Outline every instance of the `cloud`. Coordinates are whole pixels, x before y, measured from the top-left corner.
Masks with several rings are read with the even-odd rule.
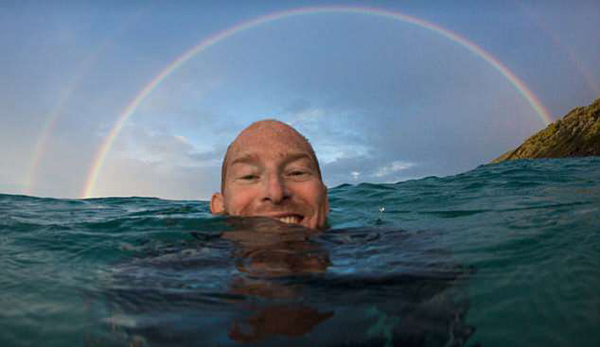
[[[166,129],[152,129],[147,126],[133,123],[128,125],[122,133],[114,152],[107,159],[105,166],[94,190],[94,194],[100,196],[156,196],[173,199],[198,199],[207,200],[211,194],[219,189],[220,181],[220,168],[222,157],[222,147],[217,145],[207,150],[198,148],[187,136],[172,133]]]
[[[413,163],[400,161],[395,161],[391,163],[378,168],[373,175],[378,178],[387,177],[391,175],[396,174],[401,171],[403,171],[412,167],[416,164]]]
[[[207,146],[209,149],[200,149],[185,136],[180,134],[174,134],[165,129],[154,130],[147,126],[137,125],[130,125],[126,131],[121,135],[119,146],[114,146],[120,149],[120,155],[144,162],[155,164],[159,166],[180,166],[184,167],[191,166],[213,166],[221,159],[214,149]]]
[[[317,121],[325,115],[325,111],[321,109],[315,108],[309,108],[293,113],[292,116],[294,118],[289,124],[293,126],[307,126],[307,123],[310,123],[313,127]]]
[[[286,112],[281,115],[281,119],[293,127],[309,139],[321,163],[324,164],[330,163],[340,159],[367,155],[369,149],[362,136],[351,117],[340,117],[341,110],[335,108],[317,107],[313,106],[311,102],[303,99],[295,101],[285,108]]]
[[[97,185],[97,195],[156,195],[168,198],[207,198],[219,185],[219,167],[227,146],[241,129],[258,119],[272,116],[293,125],[311,141],[322,164],[323,174],[328,186],[349,182],[390,182],[431,175],[449,175],[474,168],[513,147],[542,126],[529,104],[503,75],[471,51],[444,36],[421,27],[383,17],[333,13],[316,16],[299,16],[269,23],[233,35],[195,56],[170,74],[139,105],[110,150]],[[129,21],[141,7],[101,7],[94,10],[68,11],[50,6],[16,6],[0,25],[0,41],[7,52],[3,57],[0,90],[0,192],[21,192],[31,168],[32,154],[53,110],[61,110],[36,169],[34,195],[77,197],[101,145],[124,109],[161,70],[200,40],[257,14],[258,7],[241,7],[232,12],[226,4],[221,10],[199,6],[180,7],[187,15],[146,12],[136,21]],[[491,11],[487,3],[466,11],[432,14],[467,37],[478,36],[476,42],[507,64],[532,89],[556,118],[575,106],[588,104],[594,96],[565,54],[552,54],[557,48],[524,16],[507,17],[505,11]],[[596,2],[585,2],[586,6],[529,6],[546,23],[556,23],[554,33],[560,39],[579,37],[568,44],[573,57],[588,68],[589,78],[600,76],[597,60],[600,41],[572,33],[594,33],[599,23],[593,17]],[[491,19],[487,31],[472,25],[486,9]],[[267,5],[263,13],[282,9]],[[416,11],[438,10],[427,6]]]
[[[417,177],[423,174],[418,171],[420,164],[415,162],[411,162],[388,158],[382,155],[375,155],[369,154],[342,158],[329,163],[322,164],[322,169],[325,182],[328,186],[336,186],[340,184],[361,181],[376,183],[383,183],[396,182]]]
[[[102,196],[153,196],[170,199],[209,200],[212,193],[218,191],[220,182],[219,170],[218,166],[201,166],[187,167],[176,165],[167,165],[142,161],[131,158],[115,158],[107,164],[95,190],[95,194]]]

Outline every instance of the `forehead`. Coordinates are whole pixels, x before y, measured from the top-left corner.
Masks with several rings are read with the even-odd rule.
[[[293,129],[283,126],[265,126],[245,129],[232,144],[229,152],[228,165],[240,159],[257,160],[264,160],[293,157],[296,158],[307,157],[313,161],[317,158],[313,157],[310,145],[302,136]]]
[[[233,146],[247,144],[259,144],[263,143],[293,145],[303,147],[307,147],[309,146],[305,138],[292,128],[284,123],[276,122],[258,122],[243,130],[235,140]]]

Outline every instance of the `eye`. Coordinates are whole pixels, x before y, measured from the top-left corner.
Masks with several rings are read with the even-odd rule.
[[[289,171],[287,175],[294,178],[302,178],[307,176],[311,173],[307,170],[304,170],[297,169]]]
[[[247,174],[249,175],[244,175],[240,177],[241,180],[250,181],[258,179],[258,175],[252,174]]]

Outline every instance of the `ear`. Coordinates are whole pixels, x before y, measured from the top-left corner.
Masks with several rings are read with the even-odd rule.
[[[212,214],[216,215],[223,214],[225,213],[224,200],[223,195],[220,193],[214,193],[211,198],[210,205],[210,210]]]

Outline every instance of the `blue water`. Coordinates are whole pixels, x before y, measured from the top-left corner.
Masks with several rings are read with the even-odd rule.
[[[463,174],[442,178],[432,177],[393,184],[342,185],[329,190],[332,209],[328,230],[319,233],[262,219],[216,218],[210,215],[206,201],[171,201],[151,198],[55,199],[0,194],[0,346],[477,346],[600,346],[600,158],[587,158],[519,161],[483,166]]]

